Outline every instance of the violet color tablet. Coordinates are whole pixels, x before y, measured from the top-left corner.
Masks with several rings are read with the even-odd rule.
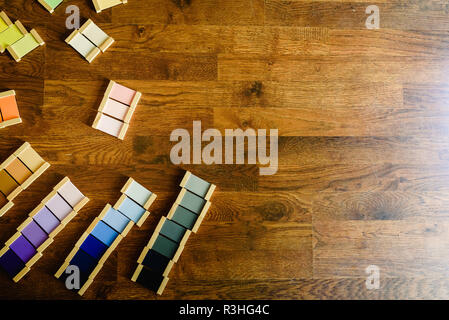
[[[30,242],[22,235],[10,245],[10,249],[14,251],[21,260],[25,263],[27,263],[37,252],[36,250]]]
[[[43,231],[37,223],[33,220],[23,229],[22,233],[31,244],[36,248],[37,248],[41,245],[48,239],[48,235]]]
[[[24,267],[25,269],[25,265],[23,262],[12,250],[8,250],[4,255],[0,257],[0,266],[8,273],[10,277],[14,278]]]
[[[46,233],[49,234],[54,230],[60,225],[60,221],[54,216],[48,208],[44,206],[33,218]]]

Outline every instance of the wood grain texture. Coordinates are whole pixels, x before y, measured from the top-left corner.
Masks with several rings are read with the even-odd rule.
[[[80,8],[82,23],[89,17],[117,41],[90,65],[63,41],[71,32],[65,28],[65,5],[60,6],[52,16],[34,0],[0,1],[0,6],[14,20],[19,19],[29,31],[35,27],[46,43],[16,64],[6,53],[0,56],[0,91],[15,89],[23,123],[0,130],[0,162],[27,140],[52,167],[14,200],[15,205],[0,221],[0,243],[4,243],[60,179],[66,175],[91,200],[57,238],[18,286],[0,272],[0,299],[80,299],[53,276],[86,228],[107,204],[115,204],[129,175],[158,195],[144,226],[136,228],[121,242],[83,298],[98,299],[449,299],[448,264],[449,240],[449,115],[447,108],[449,101],[449,8],[446,1],[391,1],[227,0],[163,0],[133,1],[96,14],[90,0],[69,1]],[[178,263],[174,266],[166,290],[161,297],[130,281],[139,255],[161,217],[167,214],[180,189],[178,185],[186,169],[217,185],[210,210],[197,234],[191,236]],[[170,160],[170,133],[179,127],[191,131],[194,120],[202,120],[202,129],[279,129],[279,171],[273,176],[260,176],[258,165],[173,165]],[[110,78],[143,93],[124,142],[90,128]],[[366,6],[378,4],[381,16],[381,30],[365,30]],[[380,289],[367,291],[365,267],[374,263],[381,269]]]

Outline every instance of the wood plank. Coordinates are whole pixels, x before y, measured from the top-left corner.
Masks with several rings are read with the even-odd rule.
[[[403,191],[414,192],[437,191],[445,192],[449,189],[449,185],[443,177],[447,177],[449,173],[447,165],[398,165],[386,163],[384,164],[353,164],[309,165],[305,166],[291,165],[280,166],[276,175],[260,177],[258,184],[259,190],[291,191],[296,190],[304,192],[315,192],[319,191],[326,192],[358,191],[362,192],[373,191]]]
[[[117,42],[114,46],[114,51],[127,52],[131,46],[135,49],[148,49],[154,52],[218,54],[244,54],[268,56],[287,55],[310,56],[347,56],[362,55],[366,57],[404,56],[411,57],[427,57],[440,58],[448,55],[448,50],[446,45],[448,38],[447,32],[435,30],[417,31],[413,30],[407,31],[391,29],[382,29],[381,31],[363,30],[334,29],[315,27],[245,26],[183,25],[166,25],[142,24],[138,26],[130,24],[103,24],[107,31]]]
[[[447,59],[441,59],[406,57],[369,57],[353,55],[351,59],[343,56],[336,56],[322,57],[310,56],[306,58],[293,56],[269,56],[218,54],[218,80],[264,81],[278,81],[282,82],[295,81],[300,81],[363,82],[383,82],[387,83],[416,82],[445,83],[448,66]]]
[[[408,31],[389,29],[382,29],[374,33],[372,30],[330,30],[328,47],[331,55],[345,56],[361,55],[373,57],[374,56],[434,57],[435,58],[447,56],[449,52],[446,44],[448,40],[447,32],[431,30],[419,31],[412,30]]]
[[[312,82],[240,81],[163,81],[131,80],[120,78],[116,80],[143,93],[136,112],[141,112],[141,108],[154,107],[162,107],[179,108],[180,106],[192,108],[202,108],[239,107],[243,108],[252,107],[287,108],[310,108],[317,107],[330,109],[335,107],[350,108],[356,107],[373,108],[402,108],[404,103],[403,98],[403,84],[388,84],[376,82],[367,82],[363,83],[318,81]],[[45,80],[45,105],[60,105],[66,107],[74,107],[87,106],[95,110],[100,103],[107,86],[107,80]],[[59,95],[60,88],[64,88],[68,95]],[[446,95],[445,91],[442,87],[441,92]],[[427,95],[429,91],[422,91]],[[361,101],[360,96],[365,97]]]
[[[444,221],[449,216],[448,201],[445,197],[445,193],[439,192],[416,192],[388,191],[386,192],[365,192],[321,193],[313,200],[313,208],[316,217],[315,222],[328,221],[369,221],[386,220],[399,221],[407,220],[411,222],[425,218]]]
[[[208,81],[217,79],[217,64],[216,57],[208,55],[193,55],[189,56],[181,54],[163,54],[153,53],[146,51],[136,51],[119,54],[114,54],[113,46],[105,53],[98,57],[90,64],[82,60],[83,58],[75,51],[69,47],[60,46],[60,45],[53,44],[53,47],[46,51],[46,59],[54,62],[52,66],[45,69],[46,75],[46,79],[57,80],[101,80],[107,78],[121,79],[152,80],[204,80]],[[126,68],[121,65],[128,61],[133,61],[133,64],[128,64]],[[58,50],[52,49],[58,45]],[[58,72],[62,69],[65,72]]]
[[[367,164],[365,165],[392,163],[397,164],[444,165],[448,162],[449,139],[439,136],[432,136],[416,137],[279,137],[279,164],[282,165],[347,164]]]
[[[365,268],[370,265],[377,265],[383,277],[428,277],[439,276],[448,274],[445,262],[447,258],[448,247],[446,239],[446,234],[448,226],[447,221],[426,218],[412,222],[387,220],[379,221],[338,221],[320,220],[318,216],[314,221],[314,278],[341,277],[362,277],[365,273]]]
[[[145,23],[137,26],[132,24],[108,24],[108,32],[117,42],[114,46],[114,51],[127,51],[131,45],[135,49],[146,49],[156,52],[179,53],[193,53],[212,54],[221,53],[244,54],[258,54],[265,55],[269,53],[276,54],[311,55],[329,55],[329,30],[324,28],[273,27],[269,26],[228,26],[206,25],[170,25],[149,24]]]
[[[365,3],[361,2],[321,1],[298,1],[276,0],[267,0],[265,6],[266,15],[265,20],[266,24],[270,25],[324,27],[343,29],[365,29],[365,22],[368,16],[365,11],[368,5],[377,5],[380,10],[380,24],[381,28],[387,28],[403,30],[449,30],[448,13],[446,7],[446,2],[441,0],[437,1],[428,0],[420,1],[412,1],[406,2],[399,0],[388,1],[388,3],[376,2]]]
[[[124,6],[112,8],[112,23],[121,23],[125,21],[136,24],[144,24],[148,22],[162,24],[189,24],[226,25],[263,25],[264,21],[264,1],[260,0],[251,0],[243,2],[236,0],[223,1],[215,0],[193,1],[185,0],[165,1],[161,4],[159,0],[148,0],[144,2],[138,1],[134,3],[130,2]]]
[[[355,107],[350,109],[337,107],[328,109],[315,107],[309,108],[284,108],[282,113],[277,112],[277,108],[248,107],[250,108],[214,108],[214,127],[218,129],[224,134],[226,129],[233,129],[240,128],[244,130],[248,128],[279,129],[279,135],[284,136],[376,136],[381,137],[427,135],[431,134],[442,135],[449,133],[447,110],[442,109],[419,109],[411,108],[407,109],[385,108],[361,108]]]

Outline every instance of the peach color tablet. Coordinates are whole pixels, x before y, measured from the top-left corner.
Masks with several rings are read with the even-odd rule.
[[[16,158],[5,168],[8,173],[20,184],[24,183],[28,177],[29,177],[33,174],[32,173],[20,160]]]

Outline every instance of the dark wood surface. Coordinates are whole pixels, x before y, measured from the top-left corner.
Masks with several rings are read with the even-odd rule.
[[[51,165],[50,169],[15,200],[16,205],[0,221],[0,242],[5,243],[24,219],[62,177],[66,175],[92,200],[55,240],[29,274],[18,285],[0,273],[0,299],[79,299],[53,276],[77,240],[106,203],[115,203],[129,175],[159,195],[143,228],[134,228],[112,255],[84,298],[93,299],[348,299],[449,298],[449,40],[449,8],[446,0],[369,2],[361,1],[207,0],[130,0],[128,4],[96,14],[90,0],[66,1],[52,16],[33,0],[0,1],[0,5],[12,19],[20,19],[28,29],[36,28],[47,44],[16,64],[6,53],[0,56],[0,90],[16,89],[23,124],[0,130],[0,162],[27,140]],[[191,237],[161,298],[130,280],[138,257],[162,215],[166,215],[178,191],[184,168],[218,185],[210,210],[198,233]],[[169,160],[171,130],[178,128],[191,129],[193,120],[201,120],[204,128],[279,128],[279,170],[276,175],[261,177],[256,165],[174,166]],[[109,78],[142,91],[143,96],[124,142],[90,128]],[[71,32],[65,29],[65,8],[69,4],[79,5],[83,19],[90,17],[117,41],[111,48],[90,65],[63,41]],[[365,30],[366,6],[377,3],[381,12],[381,30]],[[375,264],[381,271],[380,290],[365,289],[365,267]]]

